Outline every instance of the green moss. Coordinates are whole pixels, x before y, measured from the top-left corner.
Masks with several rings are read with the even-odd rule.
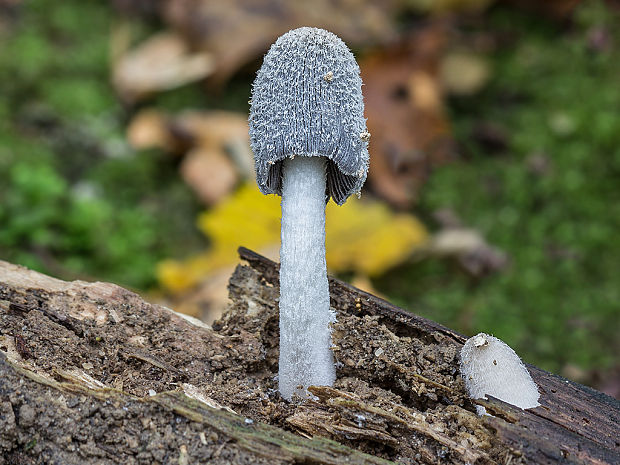
[[[155,283],[155,264],[165,257],[183,254],[200,239],[192,225],[199,206],[178,177],[173,162],[159,153],[134,153],[124,142],[124,114],[109,83],[108,49],[112,19],[110,7],[104,2],[71,0],[59,3],[48,0],[35,0],[27,4],[2,48],[7,52],[0,55],[0,78],[6,86],[0,108],[3,117],[0,125],[0,258],[66,278],[93,277],[143,289]]]
[[[580,7],[570,27],[505,8],[495,8],[487,18],[487,30],[503,38],[492,57],[494,80],[480,95],[450,101],[455,134],[464,155],[463,161],[436,170],[424,190],[419,213],[428,217],[433,210],[448,206],[510,256],[510,266],[502,272],[479,280],[471,278],[452,262],[434,260],[401,267],[376,282],[397,303],[467,333],[490,331],[513,346],[528,361],[557,372],[568,362],[587,368],[606,368],[620,350],[617,335],[620,249],[615,242],[620,226],[620,121],[616,115],[620,106],[620,30],[615,26],[619,18],[599,2],[588,2]],[[114,19],[108,3],[95,0],[34,0],[25,3],[11,33],[4,36],[0,65],[3,94],[0,103],[0,258],[64,277],[90,277],[142,288],[153,285],[155,264],[164,257],[178,257],[201,248],[194,221],[199,205],[177,176],[174,162],[158,152],[135,153],[125,144],[124,127],[127,117],[109,83],[109,41]],[[224,92],[206,91],[200,84],[159,94],[148,103],[173,111],[201,107],[246,111],[251,77],[241,75],[231,81]],[[505,152],[491,155],[472,135],[482,120],[502,126],[509,135]],[[588,43],[593,28],[606,28],[611,45],[595,52]],[[548,170],[537,174],[531,167],[531,156],[540,154],[548,160]]]
[[[616,118],[620,102],[620,30],[608,28],[611,44],[606,50],[594,51],[587,40],[594,27],[602,27],[619,18],[599,3],[591,2],[579,8],[573,28],[558,32],[558,26],[530,16],[520,16],[512,10],[497,9],[491,14],[488,29],[514,39],[511,46],[498,50],[493,59],[496,72],[492,84],[479,95],[451,102],[457,140],[461,142],[467,160],[437,169],[424,189],[421,209],[428,211],[445,207],[453,208],[467,224],[480,230],[489,241],[509,254],[511,262],[508,270],[476,282],[448,264],[426,263],[393,272],[379,283],[382,290],[409,307],[468,334],[486,330],[505,340],[528,361],[557,372],[568,362],[586,368],[610,367],[620,349],[617,335],[620,267],[620,248],[616,240],[620,225],[620,119]],[[490,155],[483,146],[473,141],[472,130],[479,121],[490,121],[508,130],[508,147],[503,154]],[[545,156],[549,169],[538,174],[531,167],[530,156]]]

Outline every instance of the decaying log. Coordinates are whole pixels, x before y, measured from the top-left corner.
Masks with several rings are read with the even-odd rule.
[[[465,338],[449,329],[405,311],[335,279],[330,279],[332,306],[338,314],[333,335],[338,377],[335,387],[313,387],[314,400],[286,403],[277,392],[278,325],[277,321],[278,265],[248,250],[239,249],[245,265],[239,265],[230,280],[230,305],[227,313],[211,327],[160,306],[148,304],[135,294],[111,284],[61,281],[0,261],[0,464],[203,463],[338,464],[369,463],[511,463],[620,463],[620,404],[599,392],[529,366],[542,394],[540,408],[523,411],[494,399],[476,401],[494,416],[477,417],[474,404],[466,396],[458,372],[458,352]]]

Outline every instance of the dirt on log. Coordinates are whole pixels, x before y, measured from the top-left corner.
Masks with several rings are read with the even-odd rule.
[[[146,303],[136,294],[111,284],[62,281],[0,261],[0,465],[9,464],[301,464],[418,464],[620,463],[620,403],[604,394],[529,366],[541,393],[541,407],[524,411],[493,399],[479,401],[493,416],[477,417],[474,403],[467,398],[458,370],[458,354],[465,338],[449,329],[405,311],[335,279],[330,279],[331,303],[338,317],[332,331],[338,379],[333,387],[311,387],[315,399],[288,403],[277,393],[278,333],[278,265],[248,250],[239,249],[244,265],[239,265],[230,280],[230,305],[224,316],[211,327],[163,307]]]

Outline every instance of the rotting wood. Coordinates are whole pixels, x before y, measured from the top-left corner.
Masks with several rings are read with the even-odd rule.
[[[117,286],[103,283],[64,282],[0,261],[0,395],[0,464],[54,462],[71,463],[164,463],[177,461],[220,463],[436,463],[620,463],[617,440],[620,409],[615,399],[530,366],[530,370],[542,393],[542,406],[525,412],[493,399],[478,402],[496,416],[477,418],[473,404],[465,397],[458,375],[456,355],[465,338],[450,329],[414,315],[337,280],[330,279],[331,302],[339,317],[334,329],[335,357],[339,364],[338,379],[334,388],[314,388],[316,401],[288,404],[278,397],[273,378],[277,370],[277,264],[243,248],[239,254],[249,265],[240,265],[230,280],[231,305],[226,315],[212,326],[195,325],[164,307],[147,304],[136,295]],[[208,406],[212,404],[235,410],[239,415]],[[208,402],[190,399],[184,392]]]
[[[475,402],[496,412],[497,417],[484,417],[484,422],[504,438],[507,445],[520,451],[526,459],[534,463],[552,463],[557,460],[566,463],[620,463],[620,402],[602,393],[532,366],[528,367],[541,392],[541,407],[524,411],[495,399]],[[399,308],[382,299],[362,291],[334,278],[330,278],[330,291],[333,308],[356,315],[364,314],[376,316],[397,334],[422,338],[430,344],[439,339],[452,341],[459,349],[466,338],[450,329]],[[277,285],[277,264],[247,249],[240,248],[240,256],[261,273],[263,278],[272,285]],[[513,423],[502,420],[500,416],[513,418]],[[354,305],[363,302],[361,306]]]
[[[0,352],[0,396],[17,415],[0,417],[4,429],[0,435],[0,463],[52,463],[79,464],[101,463],[102,458],[112,460],[105,463],[158,463],[157,457],[172,457],[170,451],[178,456],[182,447],[195,460],[207,460],[211,463],[231,463],[296,463],[307,461],[318,464],[388,464],[392,462],[369,456],[324,438],[306,439],[269,425],[249,422],[247,418],[219,409],[214,409],[179,392],[166,392],[141,399],[116,390],[94,386],[77,376],[67,377],[65,382],[59,382],[17,365]],[[33,415],[35,405],[45,405],[38,418]],[[166,431],[166,423],[176,424],[174,431]],[[162,436],[163,430],[165,443],[155,444]]]

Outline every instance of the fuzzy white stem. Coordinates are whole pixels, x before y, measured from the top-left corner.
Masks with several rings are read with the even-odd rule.
[[[280,254],[280,346],[279,369],[279,391],[284,398],[290,400],[294,392],[304,396],[309,385],[332,385],[335,379],[335,369],[331,349],[331,332],[329,324],[335,320],[330,304],[325,255],[325,215],[326,169],[325,158],[297,156],[293,159],[285,159],[283,169],[281,249]]]

